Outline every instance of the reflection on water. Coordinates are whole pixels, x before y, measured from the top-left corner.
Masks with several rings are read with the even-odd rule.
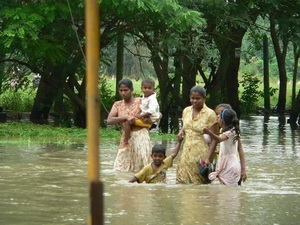
[[[300,178],[300,173],[299,169],[300,139],[299,131],[292,131],[287,123],[279,123],[278,117],[265,117],[257,116],[241,122],[242,139],[246,157],[248,180],[240,187],[223,186],[216,183],[208,185],[179,185],[175,183],[175,171],[178,158],[175,159],[174,166],[168,170],[168,177],[167,184],[131,184],[126,181],[134,174],[128,173],[118,173],[113,170],[113,164],[116,153],[117,140],[102,140],[100,147],[101,151],[101,180],[104,184],[104,218],[105,224],[231,224],[299,224]],[[0,224],[24,225],[47,224],[87,224],[89,199],[87,180],[87,152],[85,144],[64,145],[44,144],[26,144],[14,143],[6,144],[0,141]],[[170,149],[176,144],[170,140],[163,143]],[[160,142],[153,139],[153,143]]]

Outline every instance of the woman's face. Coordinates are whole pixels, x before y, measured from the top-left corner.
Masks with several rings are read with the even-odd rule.
[[[132,90],[125,85],[123,84],[121,85],[120,85],[119,89],[119,93],[123,99],[123,100],[127,101],[131,99],[133,90]]]
[[[205,102],[205,97],[201,95],[197,92],[192,92],[190,95],[190,101],[192,106],[197,109],[201,109],[203,106]]]

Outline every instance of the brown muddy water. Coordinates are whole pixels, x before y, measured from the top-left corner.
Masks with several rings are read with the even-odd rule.
[[[239,187],[222,186],[216,183],[205,185],[179,185],[175,183],[175,170],[178,158],[175,159],[174,166],[168,170],[168,180],[166,184],[130,184],[126,181],[134,174],[128,173],[119,173],[113,170],[113,164],[119,139],[101,140],[100,148],[101,154],[100,158],[101,164],[100,178],[104,186],[104,224],[132,225],[139,224],[175,224],[213,224],[232,225],[236,224],[283,225],[300,224],[300,135],[299,130],[292,132],[288,124],[279,124],[278,116],[266,118],[259,116],[255,116],[248,120],[241,120],[242,139],[246,158],[248,180]],[[56,224],[63,225],[88,224],[89,198],[87,176],[87,151],[85,143],[72,144],[68,145],[27,143],[14,141],[0,140],[0,225],[49,225]],[[174,146],[173,140],[163,142],[169,150]],[[162,141],[152,140],[153,144]]]

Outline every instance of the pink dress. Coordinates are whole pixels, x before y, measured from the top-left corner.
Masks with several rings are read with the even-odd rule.
[[[219,179],[220,183],[227,185],[238,185],[238,183],[241,177],[241,167],[239,159],[237,155],[238,147],[238,141],[234,139],[235,135],[235,131],[234,130],[231,130],[223,132],[223,135],[227,135],[228,139],[220,143],[220,150],[221,156],[219,160],[218,161],[217,171],[213,172],[209,174],[209,180],[213,180],[217,178]]]

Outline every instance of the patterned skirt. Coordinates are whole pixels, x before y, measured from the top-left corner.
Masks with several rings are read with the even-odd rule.
[[[114,163],[114,169],[119,171],[122,172],[133,172],[135,173],[141,170],[143,167],[151,162],[151,144],[150,139],[149,130],[145,128],[139,130],[131,132],[131,136],[129,140],[129,145],[130,146],[119,149]]]

